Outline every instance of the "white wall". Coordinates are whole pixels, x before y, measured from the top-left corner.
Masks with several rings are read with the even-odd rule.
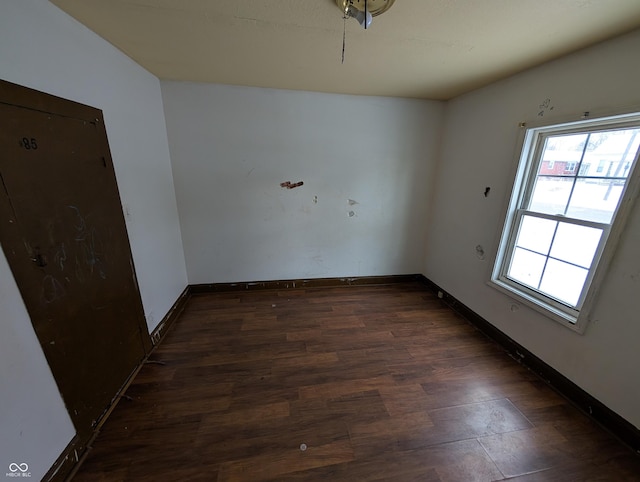
[[[74,436],[75,431],[31,324],[17,287],[6,277],[11,275],[5,256],[0,251],[0,321],[0,475],[6,473],[10,463],[27,463],[34,480],[40,480]]]
[[[45,0],[7,0],[2,2],[0,17],[0,78],[103,109],[122,200],[128,208],[127,225],[136,269],[149,329],[154,328],[187,284],[166,134],[159,81],[128,58]],[[4,255],[0,253],[0,474],[12,462],[29,464],[33,479],[42,477],[74,435],[74,430],[42,352]]]
[[[636,203],[597,301],[594,318],[584,335],[580,335],[523,306],[516,312],[511,311],[512,299],[488,286],[491,258],[495,253],[517,158],[518,122],[549,120],[570,115],[579,118],[581,112],[640,106],[640,61],[640,30],[630,34],[550,63],[451,101],[447,106],[442,157],[438,168],[437,189],[430,218],[426,276],[636,426],[640,428],[640,385],[637,370],[640,365],[640,296],[640,202]],[[477,259],[474,247],[481,244],[489,254],[484,261]],[[492,187],[486,199],[483,193],[486,186]],[[549,108],[540,107],[549,98]]]
[[[402,274],[422,272],[426,234],[426,219],[433,167],[439,140],[443,103],[430,101],[352,96],[162,81],[162,88],[189,282],[198,283]],[[279,187],[284,181],[305,182],[303,186],[290,190]]]

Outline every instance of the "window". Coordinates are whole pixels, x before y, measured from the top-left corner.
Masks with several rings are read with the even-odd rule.
[[[519,166],[491,279],[493,285],[577,331],[584,329],[588,307],[611,253],[630,203],[640,178],[640,168],[636,169],[640,142],[640,114],[634,114],[526,129]],[[564,168],[550,172],[550,158],[563,163]],[[593,164],[604,168],[591,171]]]

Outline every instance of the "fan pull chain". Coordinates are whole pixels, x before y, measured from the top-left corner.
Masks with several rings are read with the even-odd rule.
[[[365,14],[364,27],[365,31],[367,28],[367,15],[368,11],[367,8],[368,0],[366,0],[364,1],[365,7],[365,11],[364,9]]]
[[[343,34],[342,53],[342,64],[344,64],[345,55],[346,37],[346,23],[347,17],[346,12],[343,16]]]

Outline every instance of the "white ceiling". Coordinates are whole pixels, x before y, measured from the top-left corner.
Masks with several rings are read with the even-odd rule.
[[[439,99],[448,99],[559,56],[640,27],[640,0],[399,0],[384,14],[374,18],[371,27],[365,31],[352,19],[347,20],[345,62],[341,63],[343,32],[342,14],[334,0],[50,0],[159,77],[167,79],[340,93]]]

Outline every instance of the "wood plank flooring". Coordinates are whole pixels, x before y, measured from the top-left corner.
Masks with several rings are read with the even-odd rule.
[[[102,429],[74,481],[173,481],[182,480],[225,481],[498,481],[640,481],[640,458],[500,350],[417,282],[382,286],[346,287],[272,291],[253,291],[196,295],[190,299],[185,310],[151,358],[156,362],[144,366]]]

